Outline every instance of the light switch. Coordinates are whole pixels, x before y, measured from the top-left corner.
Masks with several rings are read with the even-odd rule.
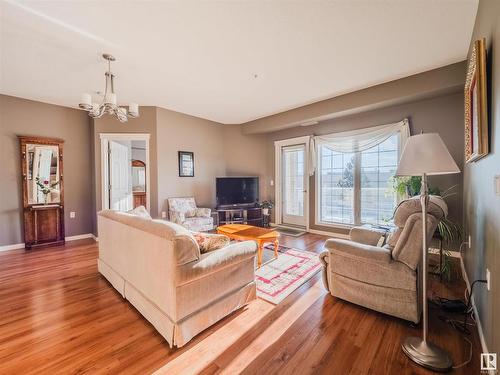
[[[70,213],[70,218],[75,218],[76,216],[76,212],[72,211]]]
[[[500,175],[496,175],[494,178],[495,190],[495,194],[498,196],[500,196]]]
[[[274,186],[274,180],[270,180],[270,186]]]

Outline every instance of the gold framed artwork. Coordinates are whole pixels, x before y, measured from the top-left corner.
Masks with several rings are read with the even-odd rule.
[[[465,162],[471,162],[476,161],[489,153],[487,99],[486,58],[486,52],[485,39],[474,41],[474,47],[468,63],[467,76],[464,91],[465,103]]]

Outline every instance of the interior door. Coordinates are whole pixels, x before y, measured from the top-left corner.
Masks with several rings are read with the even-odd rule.
[[[109,140],[109,180],[110,184],[109,189],[110,208],[114,210],[125,211],[131,210],[133,206],[132,179],[131,150],[131,141],[113,141]]]
[[[283,146],[281,150],[282,170],[281,196],[282,198],[282,223],[306,227],[306,213],[307,197],[306,180],[307,176],[306,169],[306,144],[297,144],[299,145]]]

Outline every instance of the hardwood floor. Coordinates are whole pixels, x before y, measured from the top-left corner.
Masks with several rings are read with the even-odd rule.
[[[199,335],[187,345],[179,349],[171,349],[153,327],[98,274],[96,264],[98,246],[91,240],[81,240],[59,247],[31,251],[17,250],[0,253],[0,374],[32,374],[111,373],[142,374],[157,371],[162,374],[198,373],[293,374],[323,373],[348,374],[430,374],[407,359],[400,349],[401,340],[408,335],[420,335],[420,329],[410,326],[407,322],[368,310],[332,297],[322,286],[320,273],[276,306],[259,299],[221,321]],[[438,318],[441,312],[430,309],[430,339],[448,350],[456,365],[468,357],[469,345],[458,333]],[[320,253],[326,236],[307,234],[300,237],[282,236],[282,245]],[[431,276],[431,291],[442,297],[463,297],[465,283],[460,280],[447,284],[439,283],[438,278]],[[468,366],[452,371],[457,374],[479,374],[479,354],[481,350],[476,328],[470,338],[473,344],[473,360]]]

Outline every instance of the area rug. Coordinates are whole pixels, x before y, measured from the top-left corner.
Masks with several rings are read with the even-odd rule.
[[[260,269],[256,269],[257,296],[274,304],[278,304],[295,290],[321,270],[321,264],[318,257],[318,254],[280,246],[278,258],[274,259],[274,254],[272,248],[267,247],[264,249],[263,264]]]

